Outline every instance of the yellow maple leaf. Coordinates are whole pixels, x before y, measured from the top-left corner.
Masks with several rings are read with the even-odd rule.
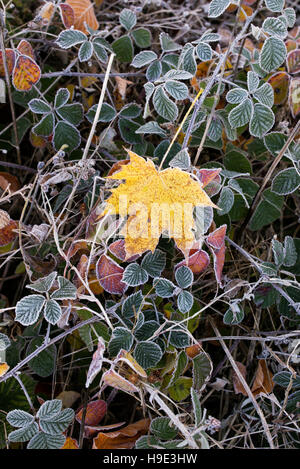
[[[130,157],[130,162],[121,166],[120,170],[111,175],[106,179],[126,180],[116,188],[111,189],[112,195],[106,200],[106,207],[103,214],[117,214],[127,219],[126,223],[122,230],[121,234],[125,236],[125,247],[127,258],[149,250],[154,251],[162,233],[166,233],[169,237],[174,239],[179,249],[186,253],[192,246],[195,240],[194,233],[195,224],[193,214],[195,206],[205,207],[209,206],[217,208],[202,188],[200,183],[193,179],[190,174],[177,168],[168,168],[159,172],[151,160],[142,158],[133,152],[127,150]]]

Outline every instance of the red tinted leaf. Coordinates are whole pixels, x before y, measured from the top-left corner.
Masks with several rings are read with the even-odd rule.
[[[97,401],[90,402],[87,406],[84,424],[88,426],[96,426],[103,418],[106,415],[107,411],[107,405],[105,401],[101,400],[95,400]],[[83,414],[83,409],[81,409],[76,415],[76,420],[80,423],[81,423]]]
[[[17,177],[10,174],[11,173],[4,172],[0,172],[0,188],[4,191],[8,189],[8,187],[11,192],[15,192],[21,188],[20,183]]]
[[[13,241],[17,236],[17,232],[13,230],[18,230],[18,224],[15,220],[10,220],[4,227],[0,229],[0,246],[5,246]]]
[[[41,75],[41,71],[39,67],[33,59],[27,56],[20,55],[17,60],[13,72],[13,84],[15,88],[19,91],[29,91],[35,83],[36,84],[39,80]]]
[[[96,272],[98,280],[101,286],[108,292],[112,294],[122,294],[127,290],[127,286],[122,280],[124,269],[111,259],[105,255],[102,255],[99,259],[96,266]]]
[[[75,17],[73,8],[70,5],[66,4],[62,4],[59,6],[62,20],[65,27],[65,28],[69,29],[70,27],[74,25]]]
[[[283,103],[287,98],[288,94],[290,77],[289,76],[286,72],[278,72],[274,74],[269,78],[268,82],[272,87],[274,91],[274,103],[275,105],[279,105]]]
[[[223,245],[218,251],[213,249],[214,263],[214,267],[216,279],[219,284],[221,284],[222,271],[224,266],[225,256],[225,242]]]
[[[28,41],[24,40],[22,40],[19,44],[17,48],[21,55],[25,55],[35,60],[34,53],[33,49],[31,45]]]
[[[222,226],[218,228],[210,234],[208,236],[206,239],[207,243],[213,248],[217,250],[219,250],[222,246],[224,244],[227,226],[228,225],[222,225]]]
[[[297,42],[291,39],[288,39],[285,43],[287,50],[288,53],[292,51],[293,50],[297,49]]]
[[[287,60],[286,58],[288,72],[292,74],[299,73],[300,71],[300,49],[296,49],[298,50],[292,50],[292,51],[288,53]]]
[[[125,239],[121,239],[114,242],[109,246],[109,251],[116,257],[120,260],[128,262],[132,262],[141,256],[137,255],[136,255],[126,259],[125,243]]]
[[[199,170],[197,174],[199,179],[202,184],[202,187],[206,187],[208,184],[214,180],[217,180],[217,182],[220,182],[220,177],[219,175],[222,169],[221,168],[211,169],[210,169],[203,168]]]
[[[15,53],[13,49],[5,49],[5,51],[7,66],[9,75],[11,75],[15,64]],[[1,50],[0,52],[0,75],[1,77],[5,77],[5,72],[3,60],[3,54]]]
[[[187,260],[184,260],[177,264],[175,268],[177,268],[184,265],[188,266],[192,271],[195,274],[199,274],[203,272],[208,266],[210,262],[209,255],[204,250],[200,250],[189,256]]]

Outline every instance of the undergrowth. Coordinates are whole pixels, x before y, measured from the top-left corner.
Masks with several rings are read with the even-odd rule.
[[[60,0],[37,2],[0,1],[1,173],[0,247],[1,268],[0,365],[0,448],[73,449],[108,449],[299,448],[299,419],[300,377],[299,363],[300,285],[299,189],[300,185],[300,33],[297,2],[281,0],[144,1]]]

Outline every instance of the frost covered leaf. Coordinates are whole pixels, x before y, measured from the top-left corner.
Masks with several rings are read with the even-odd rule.
[[[125,270],[123,276],[122,281],[126,283],[127,285],[132,286],[138,286],[143,284],[147,282],[149,277],[145,269],[143,269],[140,265],[136,263],[131,263],[133,264],[128,265]]]
[[[131,332],[125,328],[123,327],[116,327],[113,332],[113,335],[109,343],[108,347],[110,355],[114,357],[118,354],[121,349],[128,351],[131,349],[133,342],[134,338]]]
[[[12,82],[17,91],[30,91],[33,85],[37,84],[41,76],[41,72],[40,68],[33,59],[29,57],[24,55],[20,55],[17,59],[14,68],[13,73]]]
[[[94,353],[88,370],[85,387],[88,388],[94,379],[101,370],[102,368],[103,357],[105,349],[105,344],[102,338],[100,337],[99,336],[97,349]]]
[[[134,355],[135,358],[141,367],[144,369],[152,368],[159,362],[162,357],[162,352],[159,346],[152,342],[140,341],[135,348]]]
[[[54,325],[58,322],[62,315],[62,311],[60,306],[55,300],[51,299],[46,301],[44,312],[44,316],[47,321],[51,324]]]
[[[161,136],[162,137],[166,137],[167,135],[164,129],[162,129],[156,121],[150,121],[138,128],[136,131],[137,134],[156,134]]]
[[[168,97],[165,92],[163,87],[159,86],[156,90],[153,97],[153,104],[155,109],[158,114],[168,121],[173,122],[177,119],[178,114],[178,110],[176,104],[172,101]]]
[[[16,313],[15,320],[26,326],[33,324],[36,322],[43,307],[45,302],[45,298],[41,295],[30,295],[26,296],[19,301],[16,306]]]
[[[173,296],[176,287],[175,286],[172,282],[167,279],[163,278],[155,278],[153,282],[153,285],[155,289],[157,295],[162,298],[168,298],[172,296]]]
[[[122,280],[124,269],[106,255],[102,255],[99,259],[96,265],[96,271],[98,280],[101,286],[108,292],[114,294],[122,294],[127,290],[127,286]]]
[[[38,426],[36,422],[32,422],[32,423],[12,432],[8,435],[8,438],[10,442],[24,442],[28,441],[38,433]]]
[[[266,39],[266,40],[261,51],[259,59],[259,63],[260,67],[268,73],[279,68],[284,61],[286,57],[287,52],[285,44],[282,40],[275,37],[270,37]]]
[[[148,250],[154,251],[162,232],[167,231],[169,236],[174,238],[179,249],[185,250],[192,246],[194,239],[194,234],[192,230],[194,226],[193,210],[195,206],[214,206],[197,181],[192,180],[190,175],[177,168],[169,168],[159,172],[151,160],[146,160],[129,150],[130,163],[122,166],[120,170],[109,177],[109,179],[126,180],[117,187],[111,190],[112,194],[107,201],[107,205],[103,214],[108,213],[114,214],[118,213],[122,216],[127,216],[127,206],[122,208],[119,203],[121,197],[128,197],[133,205],[141,207],[139,213],[129,218],[124,228],[125,238],[125,246],[127,257],[137,254],[141,254]],[[182,194],[185,202],[190,210],[185,209],[185,218],[186,228],[182,238],[178,232],[177,223],[182,224],[179,217],[182,209]],[[170,226],[168,217],[161,217],[161,209],[167,210],[166,215],[170,215],[172,221]],[[141,225],[137,233],[134,228],[135,222],[139,222]]]
[[[292,74],[300,73],[300,49],[296,49],[289,52],[287,58],[286,63],[287,61],[287,68],[289,73]]]
[[[186,148],[184,149],[179,151],[171,161],[170,160],[169,166],[174,167],[176,167],[182,170],[185,170],[190,168],[191,164],[191,162],[189,154],[187,149]]]
[[[260,79],[259,78],[258,74],[252,71],[249,71],[247,74],[247,82],[248,90],[251,94],[252,93],[258,88]]]
[[[287,35],[287,29],[285,24],[278,18],[276,18],[270,17],[265,19],[262,27],[265,32],[272,36],[273,36],[284,39]]]
[[[141,52],[135,56],[131,64],[133,67],[138,68],[144,67],[146,65],[152,62],[156,59],[157,59],[157,55],[155,52],[151,51],[143,51]]]
[[[81,141],[81,137],[79,132],[76,127],[69,123],[64,121],[61,121],[56,124],[54,131],[54,137],[53,141],[55,149],[58,151],[64,144],[68,145],[67,152],[71,152],[76,149],[80,145]]]
[[[251,134],[256,137],[262,138],[273,126],[275,121],[275,117],[273,111],[268,107],[260,103],[256,103],[254,106],[254,111],[250,123],[249,130]]]
[[[293,238],[290,236],[286,236],[284,242],[284,257],[283,264],[288,267],[294,266],[297,260],[297,252],[295,244]]]
[[[167,80],[165,84],[165,89],[174,99],[179,100],[183,100],[187,98],[188,96],[188,88],[185,84],[175,80]]]
[[[48,415],[46,419],[40,419],[39,423],[42,430],[48,434],[52,435],[56,435],[65,431],[73,420],[74,418],[74,410],[69,408],[63,410],[58,414],[50,418],[49,419]]]
[[[158,438],[164,440],[172,440],[176,437],[178,433],[177,429],[174,428],[171,421],[168,417],[158,417],[152,420],[150,428],[152,433]]]
[[[37,434],[32,438],[27,446],[27,449],[59,449],[64,445],[66,438],[64,435],[58,434],[51,435],[43,432],[40,432]]]
[[[170,52],[181,49],[181,46],[173,41],[167,33],[163,32],[160,35],[160,39],[161,47],[164,52]]]
[[[52,299],[58,299],[62,300],[69,299],[76,299],[77,291],[77,290],[74,284],[67,279],[61,276],[58,276],[58,281],[59,287],[51,296]]]
[[[83,43],[87,41],[87,35],[82,32],[77,30],[71,29],[67,30],[65,30],[60,33],[56,42],[61,48],[66,49],[70,48],[76,45]]]
[[[208,16],[212,18],[218,17],[219,16],[224,12],[229,5],[230,4],[230,0],[212,0],[209,7],[209,11]]]
[[[20,428],[28,425],[32,423],[34,419],[34,417],[30,414],[29,413],[19,409],[14,409],[16,410],[11,411],[7,414],[6,418],[9,424],[15,427],[19,427]]]
[[[145,28],[138,28],[131,32],[134,41],[138,47],[143,48],[149,47],[151,44],[151,34],[149,30]]]
[[[190,292],[183,290],[179,293],[179,294],[177,298],[177,303],[179,311],[184,314],[190,311],[193,305],[194,300],[193,296]]]
[[[248,97],[248,94],[246,90],[245,89],[236,87],[237,88],[234,88],[227,93],[226,98],[227,101],[232,104],[238,104]]]
[[[51,288],[56,278],[57,274],[57,272],[52,272],[52,273],[45,277],[39,279],[35,282],[33,284],[27,285],[27,288],[31,289],[40,293],[44,293],[49,291]]]
[[[54,417],[60,413],[62,409],[62,401],[59,399],[52,399],[54,400],[49,400],[44,402],[37,413],[37,417],[40,419],[45,419],[50,418],[50,419]]]
[[[204,42],[200,42],[196,47],[196,51],[198,58],[202,61],[206,61],[211,60],[213,53],[212,49],[209,44],[208,44]]]
[[[87,41],[85,41],[81,46],[79,50],[78,56],[79,62],[84,62],[89,61],[93,54],[93,46],[91,42]]]
[[[177,282],[181,289],[182,288],[187,288],[191,286],[194,280],[192,271],[189,267],[185,266],[180,266],[182,267],[177,268],[175,272],[175,277]]]
[[[284,7],[285,0],[265,0],[266,7],[270,10],[274,12],[281,12]]]
[[[274,92],[272,87],[269,83],[265,83],[255,91],[254,91],[253,95],[255,99],[257,99],[260,103],[265,105],[271,108],[273,106],[274,102]]]
[[[221,192],[220,197],[218,201],[218,205],[219,209],[218,211],[220,215],[224,215],[230,212],[231,208],[233,207],[234,201],[234,194],[232,190],[228,187],[224,187]]]
[[[120,14],[120,15],[119,19],[122,26],[129,31],[131,29],[135,26],[137,20],[136,17],[135,13],[132,10],[128,9],[123,9]]]
[[[249,122],[253,112],[253,104],[251,100],[252,99],[246,98],[243,102],[230,111],[228,118],[230,126],[234,128],[238,128],[243,126]]]
[[[142,261],[141,266],[151,277],[155,277],[160,276],[166,265],[166,256],[164,252],[158,249],[156,249],[153,254],[150,252],[145,255]]]
[[[51,112],[51,106],[47,103],[44,101],[40,99],[32,99],[28,104],[31,111],[37,114],[45,114],[49,112]]]
[[[295,118],[299,115],[300,111],[300,79],[298,78],[293,78],[290,83],[289,94],[289,105],[293,118]]]
[[[104,383],[116,389],[118,389],[122,391],[131,393],[132,392],[138,392],[139,390],[136,386],[113,370],[109,370],[103,374],[102,379]]]
[[[296,191],[300,186],[300,176],[298,172],[295,168],[289,168],[284,170],[283,170],[274,177],[272,184],[272,191],[280,195],[285,195],[290,194]]]
[[[137,292],[127,297],[124,302],[122,306],[122,315],[126,318],[130,318],[138,315],[138,313],[143,302],[143,296],[140,290]]]

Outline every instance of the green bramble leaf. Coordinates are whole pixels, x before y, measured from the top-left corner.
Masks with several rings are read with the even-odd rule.
[[[141,52],[135,56],[131,64],[133,67],[138,68],[145,67],[143,66],[147,65],[157,59],[157,55],[155,52],[151,51],[143,51]]]
[[[209,11],[208,16],[211,18],[215,18],[219,16],[226,10],[230,3],[230,0],[212,0],[209,7]]]
[[[141,341],[135,348],[134,352],[134,356],[137,361],[142,368],[147,369],[154,367],[158,363],[162,357],[162,351],[160,347],[155,343],[151,342]]]
[[[129,31],[130,30],[136,25],[136,21],[137,21],[135,13],[132,10],[128,9],[123,9],[120,14],[120,15],[119,19],[122,26]]]
[[[259,103],[254,103],[254,110],[250,122],[249,130],[251,134],[256,137],[261,138],[273,127],[275,121],[275,117],[273,111],[267,106],[263,104]]]
[[[158,86],[156,90],[153,97],[153,104],[155,109],[157,113],[165,119],[170,122],[174,122],[177,118],[178,114],[178,110],[176,104],[168,98],[162,86]]]
[[[145,28],[139,28],[131,32],[134,41],[138,47],[143,48],[150,47],[151,45],[151,34],[149,30]]]
[[[253,104],[251,100],[252,99],[246,98],[243,102],[230,111],[230,112],[228,116],[228,121],[232,128],[238,128],[243,126],[249,122],[253,113]]]
[[[127,63],[132,62],[134,53],[133,46],[131,39],[129,36],[125,35],[114,41],[112,44],[113,51],[114,51],[118,60],[123,63]]]
[[[265,71],[269,73],[274,70],[280,67],[284,61],[286,57],[287,53],[286,47],[284,43],[281,39],[274,37],[269,37],[265,41],[259,57],[259,64],[261,68]]]
[[[281,12],[284,7],[285,0],[265,0],[266,7],[270,10],[274,12]]]
[[[78,44],[80,44],[86,41],[87,41],[87,35],[82,32],[78,30],[70,29],[66,29],[68,30],[65,30],[60,33],[56,42],[60,47],[64,49],[68,49]]]
[[[45,298],[41,295],[30,295],[26,296],[19,301],[16,306],[16,313],[15,320],[21,323],[22,325],[27,326],[35,323],[36,322],[43,307],[45,302]]]
[[[300,177],[297,170],[294,168],[290,168],[283,170],[277,174],[273,180],[271,190],[277,194],[281,195],[285,195],[290,194],[296,191],[300,186]]]

